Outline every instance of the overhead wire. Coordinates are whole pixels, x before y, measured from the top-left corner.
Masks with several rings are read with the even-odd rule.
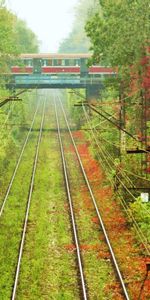
[[[106,121],[109,121],[120,130],[121,130],[127,134],[129,136],[131,137],[129,138],[135,139],[133,140],[141,144],[141,141],[138,140],[136,136],[132,135],[130,132],[126,131],[127,130],[123,128],[119,125],[114,123],[111,119],[111,117],[109,120],[109,117],[107,117],[102,114],[95,109],[94,105],[89,105],[88,103],[88,107],[89,107],[95,111],[95,112],[100,114]],[[84,100],[86,99],[81,93],[77,92],[73,89],[72,89],[75,94],[82,98],[82,100],[84,99]],[[138,147],[139,150],[141,150],[145,151],[142,153],[146,153],[150,154],[150,151],[149,151],[145,149],[143,150],[143,148],[140,148]],[[123,100],[124,100],[131,97],[132,96],[128,96],[122,99]],[[109,115],[106,111],[102,111],[105,113]],[[82,104],[84,104],[83,101],[82,101]]]
[[[150,182],[150,179],[148,179],[145,177],[141,176],[138,174],[136,174],[124,168],[124,170],[123,168],[124,172],[128,173],[134,176],[135,177],[139,178],[145,181]],[[102,135],[99,137],[107,143],[114,146],[118,149],[120,149],[120,145],[116,143],[111,142],[113,141],[108,141],[107,139],[105,139]],[[100,126],[101,127],[102,127],[103,130],[106,130],[106,128],[105,128],[102,126],[101,126],[101,122],[99,123],[95,126],[92,125],[92,128],[97,130],[98,131],[96,127]],[[106,122],[107,122],[107,120],[103,121]],[[148,151],[146,152],[150,154]]]
[[[114,158],[111,156],[109,152],[107,152],[107,157],[108,155],[111,159],[113,164],[114,164]],[[127,177],[130,181],[130,178],[126,176],[126,179]],[[85,109],[85,111],[86,111],[86,110]],[[99,146],[100,146],[100,145],[99,144]],[[116,167],[116,166],[115,165],[115,167]],[[122,169],[122,171],[123,171],[123,170]]]
[[[6,124],[11,114],[14,107],[14,103],[12,103],[12,105],[9,111],[8,112],[8,113],[4,122],[0,128],[1,130],[2,135],[1,136],[1,140],[2,140],[4,136],[6,133],[7,132],[3,132],[4,128],[4,127]],[[7,138],[10,136],[13,130],[13,128],[12,126],[7,135]]]
[[[133,222],[134,222],[134,226],[145,248],[145,251],[146,249],[148,255],[150,255],[149,245],[147,243],[147,238],[146,238],[141,230],[141,229],[138,224],[130,208],[128,207],[127,206],[122,196],[121,197],[122,201],[121,201],[123,206],[125,210],[128,215],[128,217],[132,218]],[[106,165],[104,168],[104,164],[100,155],[100,159],[102,163],[104,170],[106,169]],[[92,130],[91,132],[95,140],[95,141],[97,145],[97,139],[95,139],[95,136]],[[106,157],[106,155],[105,157],[103,153],[103,155],[108,164],[108,161]],[[109,177],[109,181],[110,180],[112,185],[113,185],[112,181]],[[87,120],[90,126],[90,124],[88,118]],[[109,163],[109,167],[111,167],[111,170],[112,168]],[[85,106],[84,109],[85,111]],[[86,117],[87,119],[87,116]],[[118,191],[117,192],[118,194]]]
[[[1,123],[0,129],[3,129],[8,120],[10,116],[14,106],[14,102],[13,102],[10,109],[9,110],[3,123],[2,125]]]
[[[97,143],[97,145],[100,150],[100,151],[107,152],[107,156],[106,157],[107,163],[109,163],[109,165],[111,169],[111,170],[115,170],[116,168],[115,164],[114,163],[114,159],[110,154],[110,152],[106,151],[106,148],[105,151],[103,150],[101,146],[100,146],[98,141],[96,141]],[[115,175],[117,179],[120,183],[130,195],[133,199],[134,201],[138,200],[136,198],[133,194],[125,184],[120,178],[117,173],[116,175]],[[123,170],[120,170],[120,173],[122,176],[123,177],[125,177],[128,181],[129,182],[132,184],[133,184],[131,180],[127,175],[123,174],[121,174],[122,173],[123,173]],[[111,161],[114,166],[114,169],[112,166],[108,161],[108,157],[109,157]],[[146,211],[147,215],[150,215],[150,212],[146,209],[145,208],[145,207],[142,208]],[[135,187],[134,184],[133,186]]]
[[[114,163],[114,158],[109,154],[111,153],[107,152],[107,159],[109,157],[112,162],[114,166],[114,169],[113,169],[111,165],[111,169],[115,170],[116,170],[116,167]],[[100,146],[98,141],[97,140],[96,138],[96,142],[99,149],[102,150]],[[125,175],[126,178],[130,183],[131,181],[129,177]],[[119,170],[122,172],[123,172],[123,170]],[[123,182],[121,183],[125,186]],[[118,176],[117,174],[116,176]]]
[[[109,151],[107,151],[107,157],[109,157],[115,167],[114,169],[116,170],[116,165],[114,163],[114,157],[111,156]],[[127,181],[131,183],[133,186],[133,184],[130,178],[125,174],[122,175],[125,177],[126,177]],[[96,133],[97,135],[97,130],[95,129],[94,129]],[[119,171],[123,172],[123,170],[121,170]],[[98,140],[97,143],[98,144],[99,144]],[[98,145],[99,147],[101,146],[99,145]],[[86,110],[85,111],[86,113]]]
[[[116,124],[112,121],[110,120],[112,119],[107,119],[109,118],[105,116],[98,111],[97,111],[93,105],[89,105],[85,104],[90,108],[94,111],[94,112],[99,114],[100,115],[105,119],[108,121],[109,121],[120,130],[121,130],[126,134],[129,136],[131,136],[129,137],[135,140],[133,141],[135,141],[140,144],[141,144],[141,140],[140,142],[136,137],[137,136],[134,136],[127,131],[123,128],[120,126]],[[139,150],[143,150],[145,152],[142,153],[148,153],[150,156],[150,151],[146,149],[140,148],[138,147]]]
[[[133,175],[133,176],[146,181],[150,182],[150,179],[147,178],[134,173],[134,172],[128,170],[124,168],[124,171],[132,175]]]
[[[126,190],[128,193],[129,195],[130,193],[130,197],[131,195],[134,201],[138,200],[137,199],[125,184],[119,177],[120,176],[116,175],[118,181],[119,179],[120,183],[121,185],[122,183],[122,185]],[[148,216],[149,214],[150,216],[150,213],[145,207],[144,205],[143,208]],[[107,155],[106,158],[106,159],[108,162],[107,158],[109,154],[108,152],[105,154],[103,150],[102,149],[101,147],[102,152],[103,151],[104,155]],[[111,168],[111,165],[110,166]],[[113,168],[112,169],[113,171]]]
[[[83,97],[85,96],[80,95],[80,93],[78,93],[77,92],[77,96],[79,94],[80,98],[82,96],[83,99],[86,99]],[[137,177],[139,177],[143,179],[144,180],[146,180],[146,178],[145,177],[141,177],[137,175]],[[115,145],[116,149],[118,147],[119,149],[119,145],[117,145],[113,144],[114,147]],[[146,150],[144,150],[145,153],[149,153],[150,155],[150,152]],[[108,143],[110,143],[110,141],[104,140]],[[130,98],[130,96],[125,98],[124,99]],[[136,139],[135,137],[136,142],[140,142]],[[125,170],[127,174],[128,171],[129,170]],[[82,104],[85,104],[83,102],[82,100]],[[106,122],[109,120],[105,120]],[[110,119],[111,119],[111,118],[110,117]],[[97,124],[97,126],[98,126],[98,125]],[[103,137],[103,139],[104,139],[104,138]],[[132,172],[132,174],[133,174],[133,173]],[[135,175],[136,177],[136,174]],[[125,174],[125,176],[126,176],[126,175]],[[147,180],[147,181],[148,181],[149,180]]]
[[[147,179],[147,178],[134,173],[135,172],[132,172],[124,168],[123,167],[123,172],[131,174],[133,176],[148,182],[150,182],[150,179]],[[102,136],[100,136],[100,138],[110,145],[114,146],[118,149],[120,149],[119,144],[116,144],[111,141],[109,141]],[[95,128],[94,127],[95,131],[99,131]],[[109,155],[110,155],[109,151],[108,154]]]
[[[139,178],[145,181],[150,182],[150,180],[145,177],[138,175],[130,171],[125,169],[124,167],[122,171],[126,173],[128,173],[132,175],[137,178]],[[103,137],[101,135],[101,139],[105,141],[107,143],[114,146],[118,149],[120,149],[119,145],[117,145],[114,143],[109,141]],[[110,156],[110,153],[109,150],[107,155]],[[96,131],[98,130],[96,128],[92,128]],[[128,177],[131,182],[132,182],[130,178],[131,177]],[[113,157],[111,157],[111,160],[113,160]]]

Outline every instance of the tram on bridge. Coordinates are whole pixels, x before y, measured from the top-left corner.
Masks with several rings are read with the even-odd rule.
[[[12,65],[14,66],[11,66],[11,73],[18,74],[42,74],[40,73],[47,74],[67,74],[65,73],[74,74],[87,73],[90,75],[112,75],[114,72],[112,68],[108,67],[100,66],[96,65],[89,67],[88,66],[88,59],[92,56],[89,54],[22,54],[17,60],[12,63],[17,63]]]
[[[27,85],[30,88],[34,87],[41,88],[56,88],[85,87],[90,84],[91,85],[95,84],[97,85],[101,85],[101,82],[107,77],[116,75],[113,69],[109,67],[105,66],[95,65],[88,67],[88,59],[92,56],[89,54],[56,54],[21,54],[17,59],[13,60],[10,70],[10,74],[13,80],[9,84],[9,86],[14,85],[14,88],[25,88]]]

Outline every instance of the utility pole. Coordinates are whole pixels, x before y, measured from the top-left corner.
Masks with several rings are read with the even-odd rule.
[[[126,149],[126,134],[124,130],[125,130],[125,105],[123,84],[121,82],[120,89],[119,101],[120,105],[120,128],[124,129],[122,130],[120,130],[120,162],[123,154],[124,156]]]

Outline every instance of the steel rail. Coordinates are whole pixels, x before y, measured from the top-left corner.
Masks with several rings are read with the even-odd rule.
[[[28,142],[30,134],[32,130],[35,120],[36,115],[39,108],[39,104],[38,104],[34,114],[32,122],[29,130],[24,143],[22,149],[15,167],[15,169],[12,176],[7,189],[3,202],[0,209],[0,217],[1,217],[5,207],[6,202],[8,198],[12,185],[16,175],[18,169],[24,153],[25,148]]]
[[[45,100],[44,102],[42,116],[41,120],[40,129],[39,135],[37,143],[35,156],[34,160],[32,174],[29,189],[29,191],[27,203],[25,216],[23,228],[22,234],[19,251],[18,260],[16,270],[14,283],[12,293],[11,300],[15,300],[16,296],[18,282],[20,270],[21,262],[23,251],[25,240],[26,233],[28,221],[29,214],[31,202],[32,194],[33,192],[34,182],[36,170],[38,160],[40,143],[41,141],[43,127],[45,112]]]
[[[130,300],[130,298],[123,279],[121,272],[112,247],[103,221],[97,205],[96,200],[90,185],[88,178],[84,169],[82,161],[79,153],[74,139],[69,125],[65,111],[60,98],[58,94],[58,96],[59,102],[62,110],[67,127],[76,153],[79,163],[80,166],[86,183],[92,200],[98,217],[99,221],[105,237],[111,256],[113,263],[115,267],[116,272],[118,276],[119,281],[121,285],[122,289],[124,295],[126,300]]]
[[[58,136],[60,147],[62,162],[64,174],[66,189],[68,199],[69,203],[71,217],[72,225],[74,236],[77,254],[78,264],[80,274],[82,290],[83,295],[83,299],[86,300],[88,299],[87,294],[86,285],[84,275],[80,249],[79,242],[76,225],[74,212],[73,207],[73,203],[70,190],[69,184],[69,180],[67,170],[66,162],[65,158],[63,145],[60,131],[60,127],[57,110],[56,105],[56,100],[54,103],[55,108],[55,112],[57,125]]]

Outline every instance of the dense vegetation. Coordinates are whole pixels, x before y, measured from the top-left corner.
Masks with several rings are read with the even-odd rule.
[[[124,129],[128,132],[124,138],[124,142],[126,143],[125,139],[129,138],[125,146],[131,147],[135,146],[140,147],[142,145],[137,143],[141,141],[139,137],[143,134],[142,121],[145,112],[143,107],[149,99],[149,88],[150,84],[149,77],[149,58],[148,60],[149,52],[150,24],[150,19],[149,2],[148,0],[140,1],[130,1],[126,0],[120,1],[109,0],[105,1],[101,0],[95,14],[90,17],[86,25],[86,32],[91,41],[91,49],[93,52],[92,63],[99,63],[113,66],[117,73],[117,75],[112,82],[108,81],[108,87],[101,95],[101,99],[112,101],[112,105],[106,105],[106,109],[108,113],[115,115],[114,121],[119,120],[122,127]],[[146,120],[149,121],[148,115]]]
[[[108,0],[106,1],[99,1],[100,3],[96,13],[89,19],[86,26],[86,30],[87,34],[90,38],[92,44],[91,49],[93,52],[93,61],[95,62],[104,61],[105,63],[115,67],[117,66],[122,72],[122,77],[125,73],[126,69],[134,65],[134,68],[141,67],[139,63],[141,59],[145,56],[147,49],[149,45],[150,27],[149,18],[150,20],[149,4],[149,0],[139,1],[130,1],[126,0],[120,1]]]
[[[117,71],[117,75],[113,80],[105,82],[105,90],[101,91],[98,101],[94,102],[101,115],[96,114],[90,109],[74,108],[72,104],[72,118],[77,122],[78,128],[82,127],[86,132],[85,136],[89,139],[93,156],[100,162],[107,175],[102,184],[101,194],[104,192],[103,186],[108,189],[108,178],[113,187],[112,201],[108,208],[107,198],[104,202],[108,213],[110,208],[115,208],[116,199],[124,207],[128,217],[128,225],[137,231],[138,237],[137,243],[142,253],[148,254],[142,250],[150,243],[149,231],[150,227],[149,204],[141,203],[140,192],[135,190],[137,186],[147,187],[150,181],[148,175],[141,173],[140,164],[145,158],[145,154],[141,155],[127,156],[126,151],[127,147],[132,148],[143,147],[138,137],[141,132],[141,102],[146,94],[143,78],[145,74],[145,64],[142,63],[147,55],[149,44],[150,20],[148,0],[138,1],[119,0],[91,1],[80,0],[76,10],[76,16],[74,25],[69,37],[60,44],[59,52],[88,52],[90,46],[93,53],[93,57],[90,63],[99,63],[113,66]],[[1,167],[0,176],[1,197],[3,198],[8,183],[26,133],[26,125],[30,124],[32,114],[35,109],[37,93],[32,92],[32,102],[29,95],[23,96],[23,101],[17,102],[11,102],[0,110],[0,163]],[[11,57],[23,52],[38,52],[38,42],[36,36],[27,26],[25,22],[21,20],[6,8],[4,1],[0,1],[0,73],[7,71]],[[53,178],[57,183],[58,167],[56,163],[55,170],[52,174],[50,169],[39,174],[36,181],[43,182],[41,189],[37,189],[36,202],[31,217],[30,238],[29,244],[32,253],[35,222],[48,231],[53,229],[54,236],[57,222],[52,218],[52,228],[48,227],[49,221],[49,215],[56,215],[57,211],[53,204],[55,194],[58,201],[60,181],[49,196],[49,177],[53,186]],[[47,253],[49,240],[43,244],[43,231],[39,230],[35,245],[39,245],[39,239],[42,248],[35,247],[33,258],[33,275],[35,264],[39,265],[43,262],[40,257],[40,253]],[[48,139],[43,146],[41,156],[42,169],[45,169],[44,157],[46,152],[47,165],[55,163],[58,153],[54,144],[51,153],[47,147],[52,139]],[[49,204],[49,197],[51,197],[51,206],[46,219],[44,214],[39,208],[39,202],[45,182],[47,189],[44,197],[46,209]],[[22,275],[25,280],[30,272],[30,263],[28,259],[28,251],[26,250],[24,259],[25,263]],[[50,250],[54,249],[56,261],[58,256],[65,254],[53,246],[53,234],[51,240],[52,245]],[[3,82],[0,82],[1,87],[0,92],[2,98],[9,94],[4,88]],[[49,265],[45,259],[43,273],[54,259],[50,254],[48,258]],[[69,225],[61,225],[68,220],[60,219],[60,237],[62,228]],[[89,177],[93,171],[91,162],[88,158]],[[63,256],[62,275],[67,267]],[[71,95],[71,102],[76,102],[77,96]],[[37,208],[41,222],[37,222],[36,215]],[[115,214],[115,221],[119,225],[120,219]],[[23,292],[25,295],[29,285],[23,287]],[[23,193],[21,184],[16,192]],[[58,278],[55,273],[53,287]],[[117,125],[127,132],[119,131]],[[37,292],[37,286],[34,291],[31,283],[31,291]],[[84,92],[80,91],[82,98],[85,97]],[[68,239],[65,230],[63,238]],[[11,229],[13,224],[10,216],[10,223]],[[50,155],[55,156],[52,162]],[[45,288],[45,277],[42,284]],[[39,284],[35,277],[35,284]],[[20,214],[19,205],[17,214]],[[107,116],[107,121],[102,115]],[[42,200],[40,206],[44,206]],[[47,287],[50,282],[46,281]],[[10,206],[10,213],[13,213]],[[28,170],[28,165],[24,171]],[[86,28],[87,38],[84,27]],[[44,275],[40,273],[39,277]]]
[[[145,173],[150,170],[144,165],[145,161],[150,159],[148,153],[127,155],[127,149],[145,149],[146,142],[141,139],[144,135],[143,122],[143,118],[146,117],[147,135],[150,136],[149,125],[149,113],[145,108],[149,100],[150,91],[149,53],[150,27],[150,20],[149,1],[107,0],[99,0],[96,4],[90,14],[85,14],[80,30],[78,33],[81,38],[75,39],[74,28],[68,39],[68,44],[74,45],[74,49],[82,50],[82,42],[85,35],[84,28],[89,39],[86,45],[93,54],[90,64],[97,63],[103,65],[109,65],[114,67],[114,71],[117,71],[117,76],[110,80],[105,81],[105,90],[100,91],[98,102],[95,101],[94,105],[96,105],[100,115],[90,111],[90,115],[84,111],[85,119],[83,118],[82,111],[78,107],[74,109],[75,113],[75,117],[80,116],[81,124],[85,123],[84,127],[91,144],[94,155],[100,161],[108,176],[114,188],[114,192],[121,194],[123,205],[128,215],[133,214],[146,239],[149,240],[149,228],[150,224],[149,215],[149,204],[141,203],[140,190],[135,189],[140,187],[145,188],[149,186],[149,175]],[[79,8],[86,6],[85,1],[79,1]],[[70,96],[71,101],[77,101],[77,94],[74,97]],[[80,11],[77,10],[76,23],[79,19]],[[81,91],[80,102],[85,96],[84,92]],[[129,218],[129,222],[134,225],[134,221]],[[117,127],[121,127],[123,130],[119,131]]]
[[[6,71],[9,65],[9,61],[11,56],[16,56],[20,53],[27,52],[25,53],[37,52],[38,50],[38,41],[36,36],[27,26],[25,22],[21,20],[15,15],[10,11],[9,11],[5,5],[4,1],[0,1],[0,42],[1,40],[0,47],[0,73]]]
[[[8,71],[10,62],[12,57],[16,56],[23,52],[38,52],[38,41],[35,35],[27,26],[25,22],[21,20],[10,11],[6,8],[5,1],[0,1],[0,74]],[[23,101],[17,102],[11,102],[3,107],[1,108],[0,115],[0,157],[1,173],[4,179],[4,174],[7,170],[12,158],[17,156],[17,152],[23,140],[24,136],[24,124],[30,120],[30,112],[31,106],[26,104],[30,97],[27,95],[22,97]],[[4,99],[12,92],[5,89],[5,83],[0,77],[0,101]],[[1,178],[1,185],[3,181]]]
[[[91,16],[95,11],[98,4],[98,0],[90,0],[88,1],[84,0],[80,0],[75,10],[75,18],[73,26],[73,28],[70,33],[70,34],[60,45],[59,52],[62,53],[85,53],[89,51],[90,43],[90,42],[86,35],[84,27],[87,20],[89,16]]]

